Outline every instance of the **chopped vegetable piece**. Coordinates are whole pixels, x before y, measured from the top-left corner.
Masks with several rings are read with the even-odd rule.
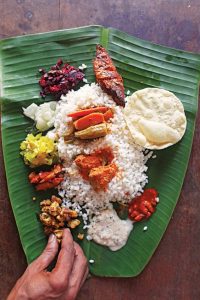
[[[28,134],[26,138],[20,145],[20,149],[23,150],[19,153],[24,157],[24,162],[32,168],[37,167],[43,165],[51,165],[56,162],[57,162],[58,158],[56,143],[51,139],[46,136],[42,136],[42,134],[38,134],[35,136],[32,134]]]
[[[44,103],[38,106],[34,103],[33,103],[26,108],[23,108],[23,111],[24,115],[30,118],[35,121],[36,125],[36,128],[40,131],[45,131],[52,127],[53,127],[54,123],[55,116],[55,112],[57,103],[56,101],[52,101],[50,102]]]
[[[47,172],[46,171],[44,172],[42,171],[38,173],[32,172],[29,175],[29,179],[30,183],[35,184],[36,184],[36,190],[44,190],[48,189],[53,188],[59,185],[59,183],[63,181],[62,168],[62,166],[60,165],[54,165],[53,169],[51,171]]]
[[[129,218],[134,221],[136,222],[140,221],[144,219],[147,219],[155,212],[157,203],[158,192],[154,189],[146,189],[143,193],[142,195],[138,196],[132,200],[132,201],[129,205]]]
[[[113,116],[114,116],[112,111],[113,110],[109,109],[102,115],[104,116],[104,120],[107,121],[111,118],[113,118]]]
[[[95,107],[93,108],[84,109],[79,111],[78,111],[68,114],[68,117],[71,117],[75,119],[76,118],[82,117],[92,113],[97,112],[105,113],[108,109],[107,107]]]
[[[94,126],[89,127],[86,129],[79,131],[75,132],[75,136],[76,138],[85,139],[93,139],[105,136],[107,133],[107,128],[106,123],[102,123]]]
[[[104,121],[104,117],[102,113],[92,113],[88,115],[81,118],[74,122],[74,125],[77,130],[83,130],[91,126],[97,125],[103,123]]]
[[[36,185],[36,190],[39,191],[45,190],[49,189],[54,188],[60,184],[63,180],[63,178],[55,178],[50,181],[52,182],[46,182],[40,183]]]
[[[74,126],[72,122],[68,122],[67,125],[67,126],[64,133],[64,137],[67,138],[71,137],[75,129],[74,130]]]
[[[78,233],[77,237],[79,238],[77,239],[83,240],[84,238],[84,234]]]
[[[76,228],[80,223],[80,220],[76,219],[68,221],[67,226],[68,224],[68,228],[69,227],[72,229]]]
[[[58,243],[61,243],[63,236],[63,229],[55,229],[53,233],[54,233],[57,239]]]

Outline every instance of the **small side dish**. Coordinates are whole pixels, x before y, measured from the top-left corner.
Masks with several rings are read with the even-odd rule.
[[[186,123],[187,123],[183,105],[179,99],[172,93],[163,89],[153,88],[147,88],[142,90],[137,91],[127,98],[127,103],[124,110],[124,114],[127,124],[136,143],[148,149],[163,149],[172,145],[180,141],[184,134],[186,129]]]
[[[54,95],[57,100],[59,100],[60,96],[63,94],[65,94],[70,90],[75,87],[78,83],[82,81],[84,77],[84,74],[82,70],[78,68],[76,68],[67,63],[63,65],[63,61],[61,59],[53,66],[52,66],[50,70],[46,72],[42,67],[39,71],[42,75],[41,79],[39,81],[40,87],[41,85],[42,90],[39,94],[44,98],[50,94]]]
[[[53,195],[50,199],[44,200],[40,202],[40,206],[41,210],[39,217],[39,218],[43,225],[45,234],[50,235],[48,234],[54,233],[56,236],[59,242],[62,240],[63,230],[65,226],[65,222],[67,224],[69,228],[76,228],[80,223],[80,222],[77,218],[78,215],[76,211],[65,208],[61,206],[62,202],[60,198]]]
[[[24,107],[23,110],[24,115],[32,119],[35,123],[37,129],[42,132],[47,130],[54,126],[54,122],[56,106],[56,102],[55,101],[51,101],[51,102],[44,103],[38,106],[37,104],[33,103],[25,109]]]
[[[32,168],[38,167],[44,165],[51,165],[58,161],[58,154],[57,149],[56,142],[47,136],[44,136],[40,133],[34,136],[33,134],[28,134],[24,141],[20,144],[20,148],[21,152],[19,153],[23,156],[24,162],[25,164],[30,166]]]

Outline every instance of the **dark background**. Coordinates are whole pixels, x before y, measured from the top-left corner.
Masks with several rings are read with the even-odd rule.
[[[93,24],[98,24],[117,28],[137,37],[167,46],[200,53],[200,0],[108,0],[4,0],[0,0],[0,38],[5,38],[13,36],[54,30]],[[200,223],[199,219],[200,209],[200,161],[199,157],[200,135],[199,117],[198,115],[196,129],[190,161],[185,181],[179,201],[165,235],[150,262],[141,275],[135,278],[122,279],[94,278],[88,280],[79,295],[78,300],[141,300],[200,300]],[[22,274],[26,267],[26,260],[20,242],[9,200],[3,163],[2,152],[0,152],[0,265],[0,300],[4,300],[17,279]]]

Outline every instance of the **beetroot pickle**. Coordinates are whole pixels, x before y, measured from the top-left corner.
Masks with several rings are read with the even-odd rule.
[[[60,96],[63,94],[65,95],[68,91],[75,87],[79,82],[83,80],[84,76],[83,72],[77,68],[68,64],[67,63],[63,65],[63,60],[59,59],[56,65],[52,66],[50,70],[47,73],[43,68],[39,69],[39,71],[42,75],[41,79],[39,81],[40,87],[41,85],[42,90],[40,94],[44,99],[46,95],[51,94],[55,96],[55,98],[59,100]]]

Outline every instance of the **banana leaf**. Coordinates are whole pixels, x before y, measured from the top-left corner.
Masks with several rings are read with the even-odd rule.
[[[46,245],[46,241],[41,224],[37,221],[37,215],[39,211],[39,201],[49,196],[47,192],[35,192],[34,188],[29,184],[27,177],[29,170],[24,164],[19,152],[19,146],[33,123],[22,115],[22,106],[26,107],[33,102],[42,103],[43,101],[39,95],[39,89],[38,80],[40,76],[37,70],[41,67],[48,68],[60,58],[73,65],[78,66],[84,63],[88,66],[86,73],[86,77],[90,83],[95,80],[92,65],[92,61],[95,55],[95,46],[99,43],[106,47],[124,81],[125,89],[131,92],[147,87],[157,87],[166,89],[176,94],[181,100],[185,108],[187,120],[187,130],[182,140],[174,146],[161,151],[155,152],[157,158],[150,161],[148,167],[149,187],[154,187],[159,191],[160,201],[155,214],[147,221],[136,224],[125,247],[118,251],[114,252],[85,239],[79,242],[87,257],[95,262],[89,266],[91,273],[100,276],[107,276],[126,277],[138,275],[144,268],[150,259],[158,245],[167,227],[179,197],[189,159],[195,126],[195,121],[198,103],[198,90],[200,75],[200,55],[190,53],[157,45],[138,39],[118,30],[96,26],[78,28],[11,38],[0,41],[0,76],[2,111],[2,135],[4,159],[10,199],[21,241],[28,263],[32,261],[39,255]],[[144,232],[143,227],[148,225],[148,230]],[[32,201],[32,197],[36,197],[36,201]]]

